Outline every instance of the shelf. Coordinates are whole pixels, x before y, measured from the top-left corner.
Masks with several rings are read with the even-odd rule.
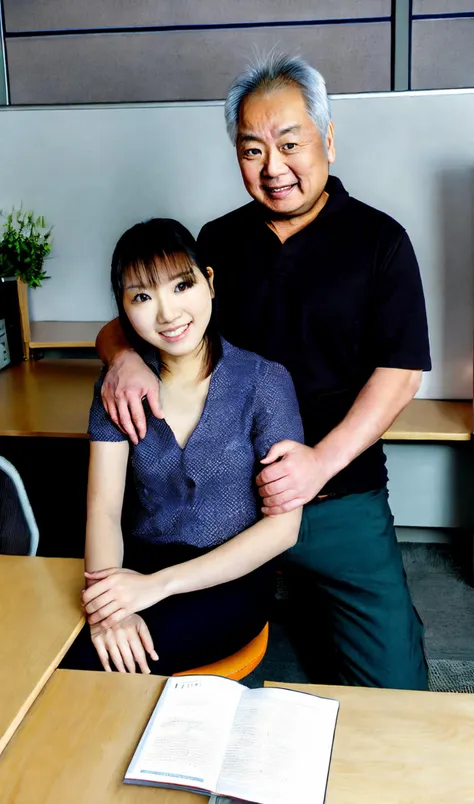
[[[80,348],[95,347],[95,340],[100,330],[107,322],[52,321],[38,321],[36,322],[30,322],[30,330],[29,345],[30,349],[61,348]]]

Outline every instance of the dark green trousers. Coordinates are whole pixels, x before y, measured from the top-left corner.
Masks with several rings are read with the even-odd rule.
[[[351,495],[305,506],[298,542],[285,556],[285,572],[289,578],[291,614],[288,623],[312,682],[408,689],[427,689],[427,666],[424,652],[422,623],[412,603],[396,537],[386,489],[369,492]]]

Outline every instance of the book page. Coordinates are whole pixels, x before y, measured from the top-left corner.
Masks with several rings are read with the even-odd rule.
[[[215,791],[220,768],[229,734],[241,694],[244,689],[240,684],[224,678],[197,675],[169,678],[124,778],[124,782],[133,782],[180,785],[206,791]]]
[[[282,689],[248,689],[243,692],[235,718],[219,777],[217,790],[221,795],[238,798],[262,804],[292,804],[309,801],[313,804],[322,804],[324,800],[339,703],[334,700]]]

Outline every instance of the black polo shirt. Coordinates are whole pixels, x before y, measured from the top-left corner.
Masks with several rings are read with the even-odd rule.
[[[314,221],[282,243],[265,222],[265,208],[254,201],[204,226],[197,241],[201,258],[214,269],[220,331],[231,343],[283,364],[292,375],[304,424],[306,444],[313,446],[344,418],[358,394],[376,367],[429,370],[431,366],[425,306],[418,264],[406,231],[391,217],[351,197],[336,177],[330,177],[326,189],[330,198]],[[382,487],[387,479],[383,450],[380,442],[367,450],[328,483],[324,491],[340,493],[361,492]]]

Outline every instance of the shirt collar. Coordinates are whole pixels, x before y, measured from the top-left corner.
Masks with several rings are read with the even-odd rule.
[[[317,222],[331,214],[338,212],[346,206],[350,199],[349,194],[338,177],[330,175],[324,188],[329,197],[326,203],[315,219],[304,227],[303,231]],[[263,223],[268,231],[266,220],[268,214],[265,207],[254,200],[249,206],[254,219],[259,226]]]

